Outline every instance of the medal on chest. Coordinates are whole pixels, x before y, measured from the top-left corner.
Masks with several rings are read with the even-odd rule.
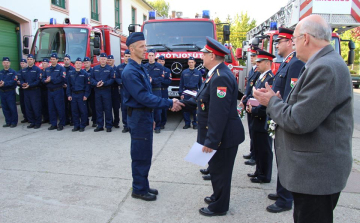
[[[201,108],[204,112],[205,108],[205,104],[203,103],[201,103]]]

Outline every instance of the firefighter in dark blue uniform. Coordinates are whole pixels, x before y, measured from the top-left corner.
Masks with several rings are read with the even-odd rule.
[[[105,114],[105,126],[107,132],[111,132],[112,126],[112,114],[111,91],[111,87],[115,79],[114,74],[114,68],[106,64],[107,60],[107,55],[104,53],[100,53],[100,65],[94,66],[91,76],[91,85],[95,87],[95,97],[97,120],[97,128],[93,131],[96,132],[103,131],[104,121],[104,112]]]
[[[95,99],[95,95],[94,86],[90,85],[91,91],[90,95],[87,101],[88,105],[88,115],[91,116],[91,121],[93,122],[92,127],[96,127],[96,118],[97,120],[96,112]],[[85,57],[83,61],[84,65],[84,69],[87,73],[90,78],[93,68],[91,68],[91,61],[89,57]]]
[[[122,82],[122,77],[121,79],[122,73],[128,62],[128,60],[130,57],[130,52],[127,48],[124,53],[124,63],[120,64],[116,69],[116,77],[115,81],[117,82],[120,87],[121,103],[122,122],[123,124],[124,130],[123,128],[122,133],[125,133],[129,131],[129,129],[127,123],[127,108],[124,103],[124,97],[123,99],[124,92],[123,94],[124,88]]]
[[[26,128],[32,128],[36,129],[40,128],[42,122],[41,92],[40,88],[42,76],[42,72],[40,68],[34,65],[35,62],[33,54],[29,54],[27,58],[28,67],[22,70],[19,78],[22,89],[24,89],[25,105],[26,112],[28,121],[31,124]]]
[[[24,91],[21,87],[19,79],[18,78],[20,74],[21,76],[21,70],[27,67],[27,63],[26,59],[21,59],[20,64],[21,69],[17,72],[17,84],[19,87],[19,96],[21,112],[22,112],[23,116],[24,119],[20,122],[23,123],[29,122],[28,121],[26,115],[25,103],[24,96]]]
[[[65,107],[66,125],[70,124],[71,127],[73,124],[72,120],[71,103],[68,99],[67,94],[66,96],[67,84],[65,79],[64,90],[64,95]],[[68,76],[69,72],[69,71],[73,71],[76,69],[72,66],[71,62],[71,58],[69,54],[65,54],[64,59],[64,67],[66,72],[66,76]]]
[[[74,132],[78,131],[83,132],[87,124],[88,119],[87,112],[87,105],[86,101],[90,94],[90,80],[89,76],[86,71],[81,69],[82,65],[81,58],[77,58],[75,62],[75,70],[70,70],[67,79],[67,92],[68,100],[71,101],[72,114],[74,127],[72,131]]]
[[[256,160],[256,170],[254,174],[248,174],[252,183],[269,183],[271,180],[273,155],[272,150],[272,138],[269,136],[268,131],[266,108],[265,106],[259,105],[255,107],[251,106],[249,99],[246,108],[247,112],[251,114],[252,118],[252,126],[251,133],[253,147],[255,154]],[[271,70],[272,61],[275,56],[265,51],[259,49],[257,52],[257,58],[256,62],[258,70],[261,73],[254,86],[256,89],[265,88],[265,84],[267,81],[269,85],[272,85],[274,76]]]
[[[149,62],[150,63],[144,64],[144,66],[147,70],[151,78],[152,92],[155,96],[162,97],[161,89],[161,85],[164,79],[164,67],[160,64],[156,62],[155,61],[155,51],[153,50],[149,50],[148,54]],[[156,108],[154,111],[155,129],[155,133],[160,133],[161,125],[161,109]]]
[[[2,64],[4,68],[4,69],[0,71],[0,91],[1,105],[5,119],[5,123],[2,127],[9,127],[13,128],[17,126],[18,120],[18,116],[16,102],[16,96],[15,89],[17,85],[17,82],[16,71],[10,68],[11,63],[9,57],[3,57]]]
[[[133,32],[127,39],[126,43],[131,53],[131,57],[122,73],[122,81],[124,89],[124,102],[128,109],[128,115],[127,120],[131,136],[131,148],[132,170],[133,183],[132,184],[132,197],[148,201],[156,200],[157,190],[149,188],[148,173],[151,167],[153,135],[153,124],[154,118],[152,110],[155,108],[168,108],[173,107],[174,110],[180,106],[177,100],[164,99],[153,94],[152,93],[152,88],[147,70],[140,62],[145,58],[146,50],[146,45],[144,36],[142,32]]]
[[[298,78],[300,71],[304,65],[303,62],[296,58],[296,54],[293,50],[293,46],[291,38],[293,35],[293,30],[288,29],[284,28],[279,28],[279,34],[276,40],[276,46],[279,55],[283,57],[284,59],[279,68],[275,76],[272,87],[275,93],[279,91],[282,98],[284,102]],[[290,210],[292,209],[292,204],[293,200],[292,193],[285,189],[281,184],[277,176],[277,185],[275,194],[269,194],[268,198],[276,201],[275,203],[267,207],[267,211],[274,213]],[[276,138],[273,143],[276,144]],[[276,155],[276,149],[275,152]]]
[[[43,83],[42,82],[40,86],[41,90],[41,98],[42,112],[42,116],[43,118],[42,123],[48,123],[49,121],[49,117],[48,100],[48,91],[46,85]],[[46,68],[50,67],[49,66],[49,60],[46,58],[44,58],[42,62],[42,73],[45,73]]]
[[[224,63],[225,56],[231,52],[224,46],[211,37],[207,37],[207,42],[205,47],[201,50],[204,54],[203,59],[204,66],[209,70],[208,74],[197,95],[198,133],[197,142],[203,146],[202,151],[207,153],[216,150],[216,152],[209,162],[209,169],[213,191],[212,195],[203,199],[209,206],[199,209],[200,214],[207,216],[225,215],[229,209],[231,182],[233,167],[239,144],[243,142],[245,138],[243,125],[238,115],[237,108],[238,86],[235,78],[231,71]]]
[[[121,98],[119,85],[115,79],[114,82],[111,87],[111,98],[112,102],[113,122],[113,127],[118,128],[119,128],[120,118],[120,112]],[[116,79],[116,72],[117,68],[115,64],[114,63],[115,61],[113,55],[108,55],[107,60],[107,65],[108,65],[114,69],[114,74]]]
[[[256,60],[256,50],[259,48],[255,46],[251,46],[250,51],[251,52],[250,57],[251,63],[253,66],[251,70],[249,71],[248,80],[245,91],[244,96],[242,99],[242,104],[241,102],[240,106],[245,109],[246,108],[246,104],[249,98],[252,98],[252,88],[256,82],[260,74],[261,73],[257,71]],[[246,165],[252,165],[252,166],[256,164],[255,159],[253,147],[251,138],[251,134],[252,122],[252,118],[251,114],[247,113],[247,118],[249,131],[250,139],[250,154],[242,156],[246,159],[250,159],[246,161],[245,162]]]
[[[168,98],[168,88],[171,83],[172,79],[171,76],[171,72],[169,68],[165,67],[165,58],[162,54],[160,57],[159,55],[157,62],[164,66],[164,73],[164,78],[161,84],[162,99],[163,98]],[[160,123],[161,129],[164,129],[167,121],[167,109],[165,108],[166,109],[162,109],[161,114],[161,125]]]
[[[63,130],[66,121],[65,114],[65,108],[64,93],[63,86],[65,82],[66,74],[65,68],[58,64],[58,57],[56,53],[52,53],[50,57],[51,66],[48,67],[43,74],[42,81],[46,86],[48,90],[48,96],[49,116],[51,125],[47,130],[52,130],[56,129],[59,131]],[[59,117],[59,123],[57,126],[57,120]]]
[[[195,68],[196,63],[194,57],[189,57],[188,62],[189,68],[184,70],[181,75],[180,83],[179,88],[179,95],[181,95],[181,99],[186,99],[184,100],[191,98],[191,96],[183,93],[186,90],[195,91],[197,92],[200,87],[202,83],[202,76],[200,71],[196,69]],[[184,111],[183,114],[185,125],[182,129],[186,129],[190,128],[191,119],[190,116],[190,112]],[[197,125],[196,110],[191,111],[193,118],[192,126],[193,124],[193,129],[197,129]]]

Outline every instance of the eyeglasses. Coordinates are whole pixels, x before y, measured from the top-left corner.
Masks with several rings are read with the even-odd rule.
[[[279,41],[273,44],[276,46],[283,42],[288,42],[289,40],[288,39],[283,41],[279,40]]]
[[[291,40],[294,42],[295,39],[300,37],[305,35],[303,34],[299,34],[301,35],[294,37],[296,36],[291,37]]]

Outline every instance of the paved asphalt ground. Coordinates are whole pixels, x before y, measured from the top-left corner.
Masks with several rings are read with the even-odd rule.
[[[102,132],[96,133],[89,127],[82,133],[73,133],[68,125],[62,132],[47,131],[48,123],[37,130],[27,129],[24,123],[13,129],[0,127],[0,223],[103,223],[134,222],[280,222],[292,222],[292,211],[277,214],[269,213],[264,209],[273,202],[267,198],[267,194],[275,191],[277,169],[274,161],[272,182],[268,184],[252,184],[246,174],[254,171],[254,167],[244,165],[242,155],[249,151],[249,138],[246,132],[246,141],[240,145],[234,168],[232,185],[230,209],[225,217],[203,217],[198,212],[199,208],[206,206],[202,198],[212,194],[211,182],[202,180],[198,167],[183,160],[196,138],[196,130],[191,129],[183,130],[183,123],[181,113],[170,113],[166,129],[159,134],[154,134],[153,162],[149,177],[151,187],[159,190],[158,200],[153,203],[131,198],[131,185],[130,134],[121,133],[121,129],[115,129],[110,133]],[[356,114],[353,138],[353,169],[346,188],[341,195],[338,205],[335,211],[334,222],[360,222],[360,118]],[[355,112],[360,115],[360,91],[355,89]],[[1,127],[5,121],[2,112],[0,118]],[[245,127],[247,122],[243,120]]]

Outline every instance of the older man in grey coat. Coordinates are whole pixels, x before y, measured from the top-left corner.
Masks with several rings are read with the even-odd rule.
[[[263,105],[267,107],[267,113],[277,124],[275,136],[277,141],[276,145],[278,164],[279,178],[281,183],[285,188],[293,193],[294,201],[294,222],[300,223],[305,222],[333,222],[333,211],[336,206],[340,193],[345,187],[351,170],[352,160],[353,106],[353,99],[351,78],[348,69],[341,56],[335,52],[330,43],[331,37],[331,28],[321,16],[312,15],[299,22],[294,32],[293,40],[298,58],[306,63],[295,86],[284,103],[280,98],[279,93],[274,93],[268,85],[265,89],[254,90],[253,96]]]

